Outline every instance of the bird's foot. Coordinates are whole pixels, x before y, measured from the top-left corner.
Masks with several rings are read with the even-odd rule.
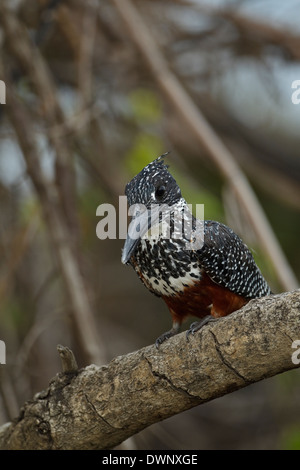
[[[180,329],[180,324],[176,322],[174,322],[173,325],[173,327],[168,331],[164,333],[160,336],[157,339],[155,343],[157,350],[161,344],[166,340],[170,338],[178,333]]]
[[[190,326],[190,327],[187,331],[186,336],[188,340],[188,338],[190,334],[194,335],[194,333],[201,329],[205,324],[212,322],[219,320],[218,319],[211,316],[212,315],[207,315],[200,321],[193,322]]]

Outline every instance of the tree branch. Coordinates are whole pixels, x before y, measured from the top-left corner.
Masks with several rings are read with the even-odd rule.
[[[292,362],[292,355],[295,351],[292,347],[293,340],[299,339],[300,290],[251,301],[239,311],[208,325],[187,340],[184,332],[165,342],[158,350],[152,345],[135,352],[113,359],[108,365],[100,367],[92,365],[77,371],[75,366],[63,368],[69,372],[59,374],[51,381],[48,389],[36,395],[33,400],[25,404],[15,422],[6,424],[0,428],[0,449],[101,449],[112,448],[149,425],[253,383],[300,366]]]

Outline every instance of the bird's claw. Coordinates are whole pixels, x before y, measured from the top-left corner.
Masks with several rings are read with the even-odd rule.
[[[161,344],[168,339],[174,335],[171,331],[168,331],[159,336],[155,342],[155,345],[157,349],[158,349]]]
[[[200,322],[194,322],[189,326],[191,327],[187,330],[186,334],[187,340],[190,334],[194,335],[194,333],[198,330],[197,326],[198,326]]]
[[[155,343],[157,350],[161,344],[166,340],[170,338],[178,333],[180,329],[180,323],[175,321],[174,320],[172,328],[158,337]]]
[[[205,317],[200,321],[193,322],[190,326],[191,327],[187,330],[186,337],[188,339],[191,333],[193,336],[195,333],[196,332],[200,330],[204,325],[210,322],[217,321],[217,318],[213,318],[213,317],[209,315]]]

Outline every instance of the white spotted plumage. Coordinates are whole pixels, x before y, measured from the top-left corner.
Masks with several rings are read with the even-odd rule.
[[[213,282],[247,299],[264,296],[270,294],[270,289],[257,266],[249,249],[235,233],[228,227],[216,221],[203,221],[204,238],[198,250],[187,249],[187,243],[191,239],[176,236],[176,213],[184,213],[185,222],[189,223],[193,229],[196,224],[196,220],[191,214],[176,182],[169,172],[162,159],[157,159],[142,170],[126,187],[126,194],[128,198],[129,205],[139,203],[144,204],[150,211],[150,204],[157,203],[166,205],[170,208],[171,220],[173,220],[173,230],[168,239],[165,235],[166,229],[170,230],[170,226],[162,223],[161,234],[158,229],[159,225],[152,227],[152,238],[146,233],[136,246],[130,261],[147,287],[155,294],[161,296],[174,296],[201,279],[204,271]],[[162,183],[166,190],[164,195],[160,202],[156,200],[156,190]]]

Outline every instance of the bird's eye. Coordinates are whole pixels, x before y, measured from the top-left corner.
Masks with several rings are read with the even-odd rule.
[[[164,196],[166,189],[167,188],[163,185],[161,185],[156,188],[155,195],[156,199],[160,199]]]

